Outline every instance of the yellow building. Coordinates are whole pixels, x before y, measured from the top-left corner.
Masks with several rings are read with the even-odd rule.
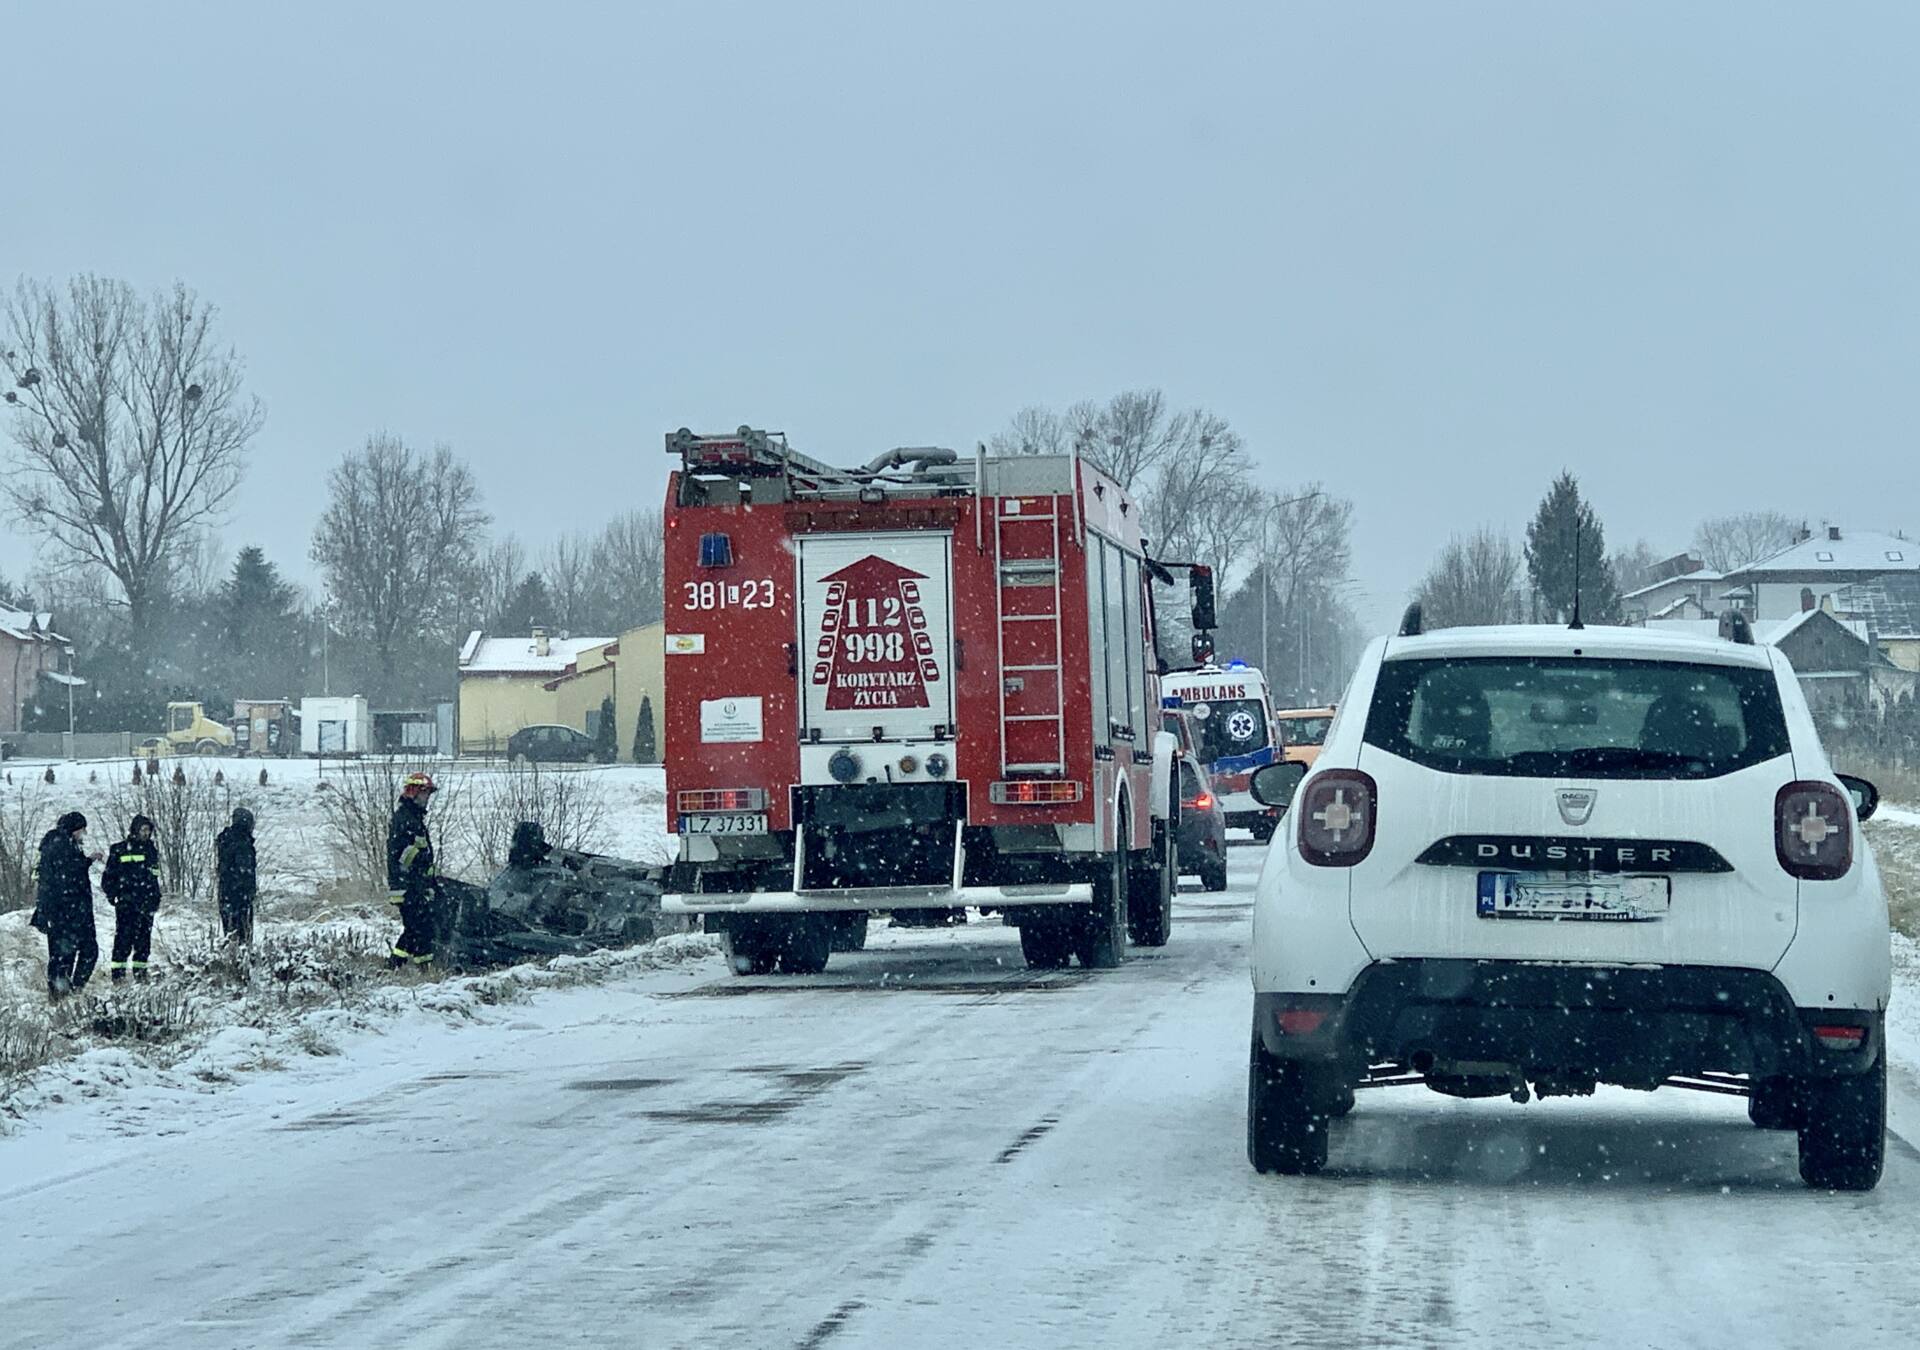
[[[633,761],[637,726],[643,699],[651,700],[656,758],[664,752],[663,718],[664,646],[665,626],[662,621],[623,632],[611,650],[615,668],[614,692],[619,759],[629,762]]]
[[[508,737],[525,726],[559,724],[592,734],[604,700],[614,697],[617,642],[608,637],[560,638],[536,627],[527,638],[489,637],[478,630],[469,635],[459,654],[458,741],[461,754],[504,754]]]

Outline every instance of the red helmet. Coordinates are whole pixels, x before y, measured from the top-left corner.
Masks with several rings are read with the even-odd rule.
[[[437,791],[437,786],[429,773],[417,771],[408,775],[403,784],[403,796],[415,796],[432,794]]]

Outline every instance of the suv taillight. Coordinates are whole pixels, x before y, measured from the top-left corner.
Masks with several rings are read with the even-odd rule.
[[[1290,809],[1299,814],[1298,839],[1301,856],[1309,863],[1320,866],[1354,866],[1369,854],[1375,838],[1377,787],[1370,775],[1356,770],[1335,769],[1316,774],[1304,784]]]
[[[1852,862],[1852,823],[1850,803],[1841,791],[1828,783],[1800,780],[1782,787],[1776,795],[1774,828],[1777,860],[1786,872],[1802,880],[1834,880],[1846,875]]]

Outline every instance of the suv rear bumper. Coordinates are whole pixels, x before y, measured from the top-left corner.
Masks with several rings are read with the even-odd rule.
[[[1878,1011],[1797,1008],[1780,981],[1767,971],[1693,966],[1625,967],[1447,959],[1418,959],[1368,965],[1345,996],[1256,994],[1255,1019],[1268,1053],[1280,1059],[1345,1060],[1357,1075],[1372,1063],[1410,1064],[1423,1055],[1444,1062],[1511,1065],[1524,1075],[1653,1087],[1673,1075],[1712,1072],[1775,1075],[1840,1076],[1867,1070],[1879,1056],[1882,1029]],[[1815,1036],[1814,1026],[1862,1027],[1858,1048],[1830,1049]]]

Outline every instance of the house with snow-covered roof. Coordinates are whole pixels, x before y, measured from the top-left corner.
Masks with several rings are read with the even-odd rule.
[[[461,754],[501,754],[513,733],[531,725],[564,725],[594,736],[604,700],[613,698],[619,642],[611,637],[569,637],[535,626],[527,636],[491,636],[477,629],[463,642],[458,659],[458,741]]]
[[[1817,532],[1803,530],[1799,539],[1773,554],[1725,573],[1719,595],[1730,607],[1741,609],[1756,621],[1780,620],[1817,608],[1842,589],[1897,572],[1920,572],[1920,544],[1896,534],[1846,529],[1829,524]]]
[[[1681,554],[1655,565],[1653,580],[1623,594],[1621,598],[1624,622],[1638,624],[1660,619],[1715,619],[1723,606],[1717,597],[1722,574],[1691,555]]]
[[[0,604],[0,733],[20,733],[26,705],[33,697],[42,675],[57,676],[65,670],[70,661],[70,642],[52,630],[52,614],[26,611]]]

